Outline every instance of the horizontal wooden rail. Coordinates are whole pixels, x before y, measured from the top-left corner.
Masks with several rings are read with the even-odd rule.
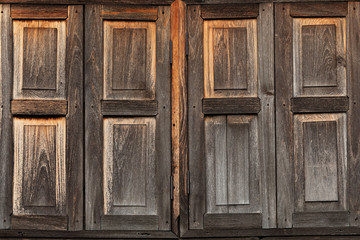
[[[325,8],[323,3],[319,2],[320,3],[294,3],[291,5],[290,12],[290,16],[295,17],[343,17],[347,16],[348,12],[348,4],[345,2],[327,3]]]
[[[141,6],[143,7],[134,6],[128,7],[130,6],[119,6],[107,5],[103,5],[102,8],[101,12],[101,16],[106,19],[111,19],[132,20],[139,20],[156,21],[158,18],[158,11],[157,7]]]
[[[68,17],[68,6],[64,5],[19,5],[13,4],[11,7],[11,17],[14,19],[67,19]]]
[[[202,6],[201,11],[201,17],[204,19],[237,19],[252,18],[256,18],[259,14],[259,5],[257,4],[223,4],[219,5],[206,5]]]
[[[103,100],[102,103],[102,114],[105,116],[131,116],[129,115],[136,116],[156,116],[158,113],[158,104],[156,100]]]
[[[254,228],[261,228],[262,224],[262,217],[260,213],[245,213],[243,214],[205,214],[204,217],[204,227],[207,229],[226,229],[247,228],[245,229]]]
[[[260,112],[261,106],[260,99],[255,97],[249,98],[209,98],[203,99],[203,113],[206,114],[256,114]]]
[[[320,113],[341,112],[347,112],[349,109],[349,98],[347,97],[297,97],[291,99],[291,108],[293,113]]]
[[[68,104],[66,100],[12,100],[11,103],[11,113],[14,115],[55,115],[62,116],[67,114],[68,108]]]

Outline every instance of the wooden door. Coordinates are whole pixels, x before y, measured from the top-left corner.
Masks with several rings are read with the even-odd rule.
[[[187,9],[188,45],[189,134],[189,225],[190,229],[209,229],[268,228],[276,227],[275,167],[274,93],[273,70],[273,51],[272,4],[222,4],[220,5],[189,5]]]
[[[170,178],[171,174],[170,89],[170,6],[132,6],[86,5],[85,18],[86,23],[85,38],[86,47],[85,54],[86,63],[85,90],[85,113],[86,189],[86,229],[93,230],[170,230],[171,223]]]
[[[81,6],[56,5],[52,6],[11,5],[1,5],[1,12],[1,106],[2,110],[1,135],[1,172],[0,209],[1,227],[17,229],[76,230],[82,229],[83,211],[82,171],[83,117],[82,104],[83,20],[83,12]]]
[[[278,226],[282,228],[297,227],[325,227],[358,226],[359,199],[358,194],[359,175],[358,156],[358,144],[359,134],[357,130],[359,111],[357,105],[359,98],[358,94],[359,44],[359,21],[360,9],[358,3],[325,3],[297,4],[277,4],[275,11],[275,32],[276,40],[275,45],[276,91],[276,113],[278,205]]]

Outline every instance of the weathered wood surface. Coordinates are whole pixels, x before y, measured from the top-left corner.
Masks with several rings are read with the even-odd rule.
[[[349,109],[349,98],[347,97],[298,97],[296,98],[292,98],[291,101],[291,109],[293,113],[325,113],[334,112],[332,113],[341,112],[347,112]]]
[[[249,18],[256,18],[259,14],[259,5],[257,4],[244,4],[240,5],[234,4],[221,4],[217,5],[205,5],[201,7],[201,17],[204,19],[237,19],[242,18],[240,19]]]
[[[12,5],[11,6],[11,18],[14,19],[64,19],[68,18],[68,6],[64,5],[30,5],[14,4]]]
[[[344,3],[327,3],[325,8],[322,3],[295,3],[291,5],[290,11],[290,15],[293,17],[342,17],[346,17],[348,13],[348,7],[346,2],[342,2]]]
[[[1,4],[0,7],[0,53],[0,87],[1,85],[0,98],[1,108],[0,115],[1,119],[0,128],[0,144],[0,181],[7,184],[0,184],[0,229],[9,228],[11,224],[10,217],[12,210],[12,191],[13,181],[12,177],[13,173],[13,149],[12,120],[10,99],[12,99],[13,60],[12,27],[12,22],[10,16],[10,5]]]
[[[159,226],[159,217],[156,215],[136,215],[120,216],[104,215],[106,216],[102,216],[102,230],[146,230],[158,230]]]
[[[169,5],[175,0],[3,0],[0,2],[4,4],[7,3],[11,3],[16,4],[14,3],[31,4],[46,4],[50,5],[67,4],[84,4],[88,5],[95,4],[115,4],[136,5],[140,5],[138,4],[145,5]]]
[[[295,228],[300,227],[298,228],[312,227],[316,228],[317,227],[345,227],[349,226],[349,212],[325,212],[323,213],[294,213],[293,216],[293,227]]]
[[[68,221],[67,217],[63,216],[12,216],[11,221],[11,227],[14,229],[26,229],[47,230],[63,230],[63,231],[68,229]]]
[[[68,111],[68,102],[65,100],[12,100],[11,103],[11,113],[14,115],[66,115]]]
[[[156,116],[158,113],[158,102],[155,100],[103,100],[102,103],[102,113],[105,117],[105,115],[110,116],[131,116],[129,115],[138,116]]]
[[[261,108],[260,98],[254,98],[204,98],[202,106],[204,114],[256,114],[260,112]]]
[[[244,228],[248,229],[255,228],[260,228],[262,224],[262,218],[261,214],[257,213],[251,213],[247,214],[205,214],[204,217],[204,228],[207,229],[229,229]]]
[[[103,5],[102,8],[101,12],[101,16],[105,19],[129,20],[131,20],[156,21],[158,17],[158,8],[156,7],[142,6],[138,7],[134,6],[128,7],[130,6]]]

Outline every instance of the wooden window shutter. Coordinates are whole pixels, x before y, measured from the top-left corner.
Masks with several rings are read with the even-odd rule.
[[[85,31],[85,52],[86,66],[85,87],[86,175],[86,229],[91,230],[170,230],[171,226],[170,177],[171,173],[170,86],[170,6],[123,6],[101,5],[85,5],[85,19],[87,23]]]
[[[188,15],[187,19],[189,46],[188,60],[189,112],[189,160],[190,182],[189,209],[189,228],[219,231],[226,229],[253,228],[276,228],[275,171],[274,87],[273,76],[272,4],[222,4],[220,5],[190,5],[187,9]]]
[[[1,80],[1,103],[2,107],[1,120],[1,176],[0,204],[1,228],[22,229],[66,230],[81,230],[83,223],[83,196],[82,192],[83,152],[83,111],[82,107],[83,49],[83,12],[81,6],[56,5],[52,6],[44,5],[1,5]]]
[[[358,58],[359,46],[356,42],[356,35],[359,30],[359,8],[357,3],[296,3],[292,4],[277,4],[275,10],[275,29],[276,34],[275,51],[276,83],[277,89],[276,108],[278,207],[278,228],[359,226],[358,215],[360,203],[358,196],[359,171],[357,146],[358,142],[358,134],[357,130],[359,111],[357,107],[358,99]]]

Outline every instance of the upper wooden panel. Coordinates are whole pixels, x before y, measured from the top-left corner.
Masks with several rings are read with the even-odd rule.
[[[66,45],[66,21],[24,20],[13,20],[14,28],[14,89],[13,91],[14,99],[65,99],[65,67]]]
[[[65,140],[66,133],[65,118],[49,119],[32,119],[14,118],[14,174],[13,211],[14,215],[66,215],[66,173]]]
[[[312,18],[310,19],[300,18],[293,19],[294,55],[294,96],[342,96],[346,95],[346,31],[344,18]]]
[[[137,99],[155,99],[156,66],[156,34],[155,30],[156,24],[153,22],[131,22],[109,21],[104,21],[104,99],[122,100]]]
[[[13,4],[11,7],[11,18],[14,19],[64,19],[68,18],[68,6],[66,5],[23,5]]]
[[[218,97],[232,97],[257,96],[257,43],[257,35],[256,20],[216,20],[212,21],[204,21],[204,72],[205,98]]]

